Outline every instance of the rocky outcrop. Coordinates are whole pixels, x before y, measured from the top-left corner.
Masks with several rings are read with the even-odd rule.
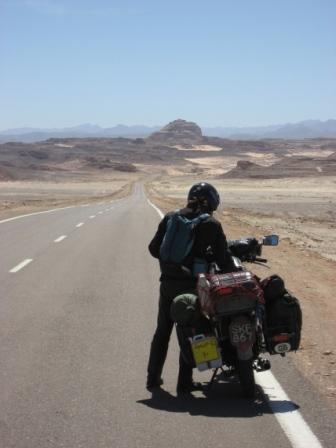
[[[92,156],[86,158],[86,166],[91,168],[100,169],[98,170],[108,169],[112,169],[117,171],[128,172],[136,172],[137,170],[136,166],[134,164],[125,162],[116,162],[109,159],[103,158],[105,159],[99,159]]]
[[[0,164],[0,181],[6,181],[13,180],[14,178],[10,171],[2,166]]]
[[[261,166],[247,160],[241,160],[237,162],[236,167],[231,170],[223,175],[223,177],[228,178],[261,178],[266,177],[264,172],[265,168]]]
[[[269,166],[261,166],[246,160],[238,161],[236,167],[223,175],[226,178],[274,178],[320,176],[332,176],[336,175],[336,159],[334,153],[327,157],[318,157],[320,158],[296,156],[290,157],[285,157],[279,161]]]
[[[186,144],[188,145],[200,143],[202,142],[202,132],[200,127],[196,123],[185,121],[187,120],[178,119],[170,123],[161,129],[161,130],[150,135],[147,140],[150,141],[159,142],[172,145],[177,144]]]

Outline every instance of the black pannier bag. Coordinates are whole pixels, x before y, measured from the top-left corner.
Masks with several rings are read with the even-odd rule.
[[[266,302],[270,302],[271,300],[276,299],[284,295],[286,291],[283,279],[279,276],[276,274],[274,274],[264,279],[260,282],[260,285],[263,290],[264,294],[264,298]]]
[[[267,350],[270,354],[284,354],[287,352],[298,350],[300,343],[302,323],[302,311],[298,299],[289,292],[285,290],[284,294],[274,297],[270,300],[266,300],[266,316],[265,335]]]

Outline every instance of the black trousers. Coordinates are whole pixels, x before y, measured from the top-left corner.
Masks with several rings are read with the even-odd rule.
[[[174,324],[170,316],[170,309],[173,299],[177,296],[184,293],[195,293],[196,283],[195,285],[195,280],[179,280],[161,279],[159,305],[157,323],[157,327],[152,340],[148,365],[147,369],[149,378],[157,378],[161,377],[168,350],[169,342]],[[180,352],[179,365],[178,385],[182,385],[189,384],[192,380],[192,366],[189,365]]]

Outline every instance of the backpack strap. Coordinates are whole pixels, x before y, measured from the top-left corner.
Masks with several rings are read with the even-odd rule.
[[[204,213],[195,218],[194,219],[195,226],[196,226],[200,223],[203,222],[211,216],[207,213]]]

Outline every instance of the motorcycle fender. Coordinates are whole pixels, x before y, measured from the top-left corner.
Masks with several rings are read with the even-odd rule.
[[[231,344],[237,349],[237,353],[238,359],[243,360],[247,360],[253,358],[253,351],[252,349],[256,339],[256,334],[255,329],[254,320],[246,316],[238,316],[233,318],[229,326],[229,332]]]

